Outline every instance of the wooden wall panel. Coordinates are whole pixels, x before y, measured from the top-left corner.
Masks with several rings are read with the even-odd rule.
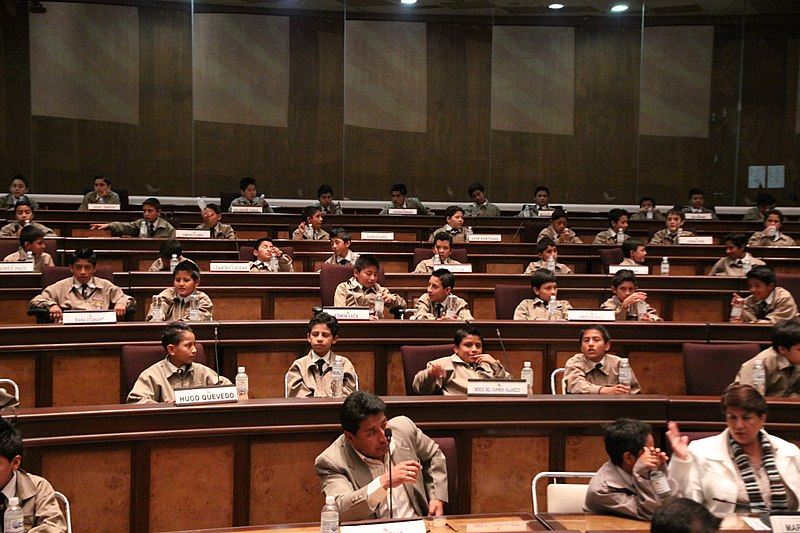
[[[275,298],[274,311],[275,314],[274,319],[308,319],[311,315],[311,309],[320,305],[320,296],[314,296],[312,297],[279,297]]]
[[[404,372],[403,374],[402,353],[398,350],[390,350],[389,354],[388,369],[388,379],[387,394],[391,396],[403,396],[406,394]]]
[[[683,377],[683,356],[680,351],[671,353],[633,350],[626,353],[641,385],[643,394],[652,394],[675,395],[685,394],[685,385]]]
[[[217,297],[212,299],[214,306],[214,320],[258,320],[262,318],[261,303],[261,298],[241,298],[243,297],[233,298]]]
[[[575,436],[567,436],[565,448],[565,471],[595,471],[608,459],[605,450],[603,436]]]
[[[268,354],[263,352],[245,352],[237,354],[237,366],[245,366],[249,379],[250,398],[281,398],[285,396],[284,385],[284,377],[294,361],[298,358],[300,352],[272,352]]]
[[[23,5],[10,5],[0,11],[0,64],[0,154],[0,176],[3,176],[0,191],[6,195],[7,182],[11,176],[22,174],[31,178],[31,127],[30,66],[29,51],[30,47],[28,13]],[[42,191],[47,190],[47,184],[32,182],[34,193],[37,185],[42,185]]]
[[[28,354],[19,356],[3,357],[0,361],[0,376],[7,379],[11,379],[16,382],[20,390],[20,407],[36,407],[36,364],[37,360],[35,354]],[[10,394],[14,394],[11,387],[3,385]]]
[[[74,353],[56,352],[52,361],[53,383],[53,406],[82,405],[101,405],[118,403],[120,398],[120,356],[116,354],[110,354],[101,350],[89,350],[83,349]],[[102,375],[104,379],[97,379]]]

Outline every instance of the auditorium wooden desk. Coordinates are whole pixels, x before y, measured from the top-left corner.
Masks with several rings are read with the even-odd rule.
[[[650,521],[640,521],[621,517],[583,513],[568,514],[564,513],[555,514],[551,513],[540,513],[535,517],[549,529],[556,530],[570,529],[585,532],[590,531],[594,532],[619,531],[650,531]],[[723,531],[742,530],[748,531],[752,529],[737,515],[730,515],[725,517],[721,529]]]

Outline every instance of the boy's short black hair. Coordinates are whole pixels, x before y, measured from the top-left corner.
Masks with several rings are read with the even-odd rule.
[[[705,198],[705,195],[702,189],[696,188],[690,188],[687,196],[690,200],[692,196],[697,195],[701,195]]]
[[[269,242],[270,244],[274,244],[272,238],[268,237],[269,236],[265,236],[258,239],[254,242],[253,249],[257,250],[263,242]]]
[[[477,328],[472,326],[467,326],[469,327],[459,328],[454,334],[454,345],[459,346],[464,339],[469,335],[478,336],[483,344],[483,339],[482,335]]]
[[[166,352],[168,345],[176,345],[180,343],[186,333],[193,332],[192,328],[187,324],[183,322],[174,322],[167,325],[166,328],[162,331],[161,340],[162,346]]]
[[[718,531],[722,522],[722,518],[715,516],[703,505],[688,498],[670,498],[661,506],[656,509],[652,519],[650,533],[714,533]]]
[[[406,196],[408,194],[406,185],[402,183],[396,183],[391,185],[391,192],[399,192],[401,195]]]
[[[617,223],[622,216],[629,216],[629,214],[626,210],[619,208],[614,208],[608,211],[608,217],[609,223]]]
[[[435,277],[439,279],[441,283],[443,288],[449,288],[453,289],[455,286],[455,277],[453,273],[447,269],[439,268],[432,272],[431,276]]]
[[[30,183],[29,179],[25,176],[20,174],[16,174],[12,179],[12,183],[15,180],[19,180],[23,182],[26,188],[29,189],[30,187]]]
[[[654,198],[655,197],[647,196],[643,196],[640,200],[639,204],[640,208],[644,203],[646,201],[650,201],[655,209],[656,205],[656,202]]]
[[[748,241],[748,237],[745,233],[737,232],[735,233],[730,233],[725,235],[722,239],[723,244],[729,242],[738,248],[746,248]]]
[[[160,247],[159,253],[159,257],[163,259],[170,260],[173,254],[179,257],[182,255],[182,246],[178,240],[174,239],[170,239],[163,242]]]
[[[579,333],[579,342],[582,342],[583,337],[586,332],[591,330],[595,330],[599,332],[603,338],[605,342],[610,342],[610,336],[608,330],[603,325],[597,324],[590,324],[581,329]]]
[[[774,272],[768,267],[764,266],[756,266],[751,269],[746,275],[748,280],[752,279],[759,280],[768,285],[776,283],[776,276]]]
[[[29,225],[22,228],[20,232],[19,239],[20,246],[22,247],[26,244],[31,244],[41,238],[44,238],[45,234],[41,229],[32,225]]]
[[[144,200],[142,204],[143,208],[146,206],[150,206],[157,210],[161,210],[161,203],[157,198],[151,197]]]
[[[636,287],[637,283],[636,277],[633,271],[628,269],[619,269],[612,277],[611,282],[611,286],[615,288],[619,287],[623,283],[628,282],[632,282]]]
[[[671,215],[678,215],[681,219],[685,221],[685,212],[677,207],[673,207],[672,209],[668,210],[665,216],[667,218]]]
[[[351,237],[348,231],[341,227],[337,227],[332,229],[330,235],[331,241],[335,238],[340,239],[346,243],[351,241]]]
[[[320,312],[312,317],[308,324],[307,331],[309,335],[315,325],[326,325],[334,338],[338,335],[339,327],[339,321],[333,316],[324,312]]]
[[[455,214],[460,211],[464,216],[464,209],[461,207],[457,205],[451,205],[446,208],[445,213],[444,213],[446,218],[449,218],[455,215]]]
[[[93,179],[93,183],[97,180],[103,180],[106,184],[110,186],[112,182],[109,176],[108,176],[104,174],[97,174]]]
[[[250,176],[246,176],[241,179],[239,183],[239,187],[240,191],[242,191],[246,190],[248,186],[252,185],[256,186],[256,180]]]
[[[548,269],[540,268],[531,274],[531,287],[535,289],[540,289],[544,283],[553,282],[557,280],[556,274]]]
[[[542,191],[546,192],[549,198],[550,192],[548,187],[543,185],[538,185],[534,190],[534,197],[538,192]]]
[[[16,426],[4,418],[0,418],[0,455],[9,461],[13,461],[18,456],[22,456],[23,452],[23,441],[22,436]]]
[[[331,185],[327,184],[323,184],[318,187],[317,192],[317,198],[319,198],[324,194],[329,194],[333,195],[334,191]]]
[[[537,254],[540,255],[544,252],[550,247],[557,247],[557,243],[552,238],[545,236],[540,239],[537,243],[536,248]]]
[[[484,186],[480,183],[479,182],[475,182],[468,187],[468,193],[470,197],[471,197],[474,192],[477,191],[485,192]]]
[[[625,258],[629,258],[632,252],[636,251],[637,248],[641,246],[645,246],[644,241],[636,238],[626,239],[622,244],[622,248],[623,254]]]
[[[561,218],[564,218],[568,220],[568,216],[566,211],[561,209],[555,209],[552,214],[550,218],[551,218],[551,221],[555,221]]]
[[[183,260],[178,263],[173,271],[173,279],[178,272],[185,272],[189,274],[192,279],[196,282],[200,280],[200,271],[198,267],[194,262],[187,260]]]
[[[774,325],[772,329],[772,347],[777,350],[780,347],[790,349],[794,346],[800,344],[800,320],[796,319],[791,319],[786,321],[780,322]]]
[[[356,260],[354,266],[354,270],[359,271],[369,267],[373,267],[380,270],[380,263],[378,259],[374,255],[370,254],[361,254]]]
[[[214,203],[209,203],[207,204],[206,205],[206,209],[209,209],[213,211],[218,215],[222,214],[222,210],[221,208],[218,204]]]
[[[20,207],[26,206],[30,208],[32,212],[35,212],[35,210],[31,203],[28,199],[24,199],[26,200],[21,200],[17,202],[14,206],[14,210],[16,214],[16,210]]]
[[[302,221],[307,222],[309,218],[313,217],[317,212],[321,212],[323,210],[317,205],[309,205],[304,208],[302,212]]]
[[[604,442],[606,451],[612,463],[618,466],[622,466],[625,452],[631,453],[634,457],[638,457],[642,451],[646,443],[648,436],[652,435],[652,427],[648,424],[638,420],[626,418],[620,418],[608,424],[604,428]]]
[[[382,399],[372,393],[365,391],[357,390],[348,396],[343,403],[340,412],[340,422],[343,430],[354,435],[358,432],[361,424],[365,419],[371,416],[385,413],[386,409],[386,405]]]
[[[85,260],[89,262],[95,267],[97,263],[97,258],[95,253],[92,249],[86,248],[79,248],[74,251],[70,256],[69,261],[69,266],[73,266],[75,264],[80,260]]]
[[[433,239],[434,245],[438,241],[448,241],[452,248],[453,240],[453,236],[449,233],[444,231],[440,231],[435,234]]]
[[[771,215],[777,215],[779,218],[780,223],[783,224],[784,222],[784,215],[781,210],[775,209],[770,209],[770,210],[766,212],[764,216],[765,220]]]

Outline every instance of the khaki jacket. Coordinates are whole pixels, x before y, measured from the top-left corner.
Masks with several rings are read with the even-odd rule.
[[[447,310],[444,306],[446,305],[446,301],[441,303],[442,309],[437,309],[436,305],[431,300],[429,294],[425,293],[417,300],[415,312],[412,318],[414,320],[436,320],[446,315]],[[456,297],[456,308],[457,312],[456,317],[460,320],[475,320],[468,307],[468,303],[460,297]]]
[[[54,262],[51,255],[45,251],[39,256],[34,256],[34,272],[42,272],[43,267],[47,267],[54,266]],[[20,262],[27,261],[27,253],[21,248],[17,251],[6,256],[3,260],[3,262]]]
[[[766,305],[766,309],[762,309],[761,302],[757,302],[754,296],[750,295],[745,300],[742,315],[742,322],[753,322],[777,324],[779,322],[797,317],[798,313],[798,309],[794,299],[789,291],[781,287],[775,287],[772,294],[772,303]]]
[[[192,363],[184,373],[177,372],[171,373],[165,358],[143,371],[138,378],[127,398],[126,403],[157,403],[170,402],[175,401],[174,388],[188,388],[217,385],[232,385],[231,381],[204,365],[197,363]]]
[[[474,368],[454,354],[428,362],[426,368],[420,371],[415,375],[412,387],[417,394],[467,395],[468,379],[504,379],[512,377],[499,361],[491,364],[487,363],[477,364]],[[446,378],[434,378],[429,376],[428,369],[433,364],[439,365],[446,373]]]
[[[366,289],[360,285],[354,276],[349,280],[338,285],[334,294],[334,306],[339,307],[370,307],[372,302],[376,297],[377,292],[389,292],[376,282],[373,289]],[[392,306],[406,307],[406,302],[400,295],[389,293],[393,300],[385,305]]]
[[[565,365],[564,381],[566,385],[566,389],[569,394],[599,394],[600,388],[608,386],[614,386],[619,384],[619,368],[621,357],[606,353],[601,368],[596,368],[596,364],[587,358],[583,354],[579,353],[570,358]],[[631,367],[631,394],[637,394],[641,392],[641,387]]]
[[[549,304],[538,297],[531,299],[524,299],[515,309],[513,320],[549,320],[547,309]],[[573,308],[567,300],[557,300],[557,307],[558,309],[557,320],[566,320],[569,310]]]
[[[774,348],[770,347],[741,365],[734,382],[754,386],[753,379],[754,362],[759,358],[763,363],[765,375],[765,397],[800,397],[800,365],[794,365],[785,357],[777,352]]]
[[[332,364],[337,354],[330,352],[330,358],[326,357],[326,361],[322,375],[319,374],[319,369],[313,361],[313,351],[309,350],[308,354],[296,360],[291,366],[285,379],[288,386],[288,397],[306,398],[311,397],[332,397]],[[356,390],[356,373],[353,365],[349,359],[342,355],[344,376],[343,387],[343,396],[347,396]]]
[[[189,321],[189,301],[179,297],[175,288],[171,287],[160,292],[161,302],[160,308],[164,317],[164,322]],[[195,290],[194,294],[197,300],[200,317],[199,321],[213,321],[213,302],[207,294],[199,290]],[[145,320],[149,322],[153,321],[153,312],[155,307],[152,301]]]
[[[27,533],[66,533],[66,522],[63,514],[55,497],[54,490],[50,483],[42,477],[34,475],[18,469],[16,483],[16,493],[23,511],[25,528]]]

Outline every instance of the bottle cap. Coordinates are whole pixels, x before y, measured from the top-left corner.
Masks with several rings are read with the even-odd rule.
[[[628,358],[621,358],[620,361],[626,363],[628,363]]]
[[[331,495],[327,496],[326,497],[326,505],[333,505],[335,502],[335,496],[329,496]]]
[[[524,363],[524,367],[526,368],[530,368],[531,366],[531,362],[529,361],[525,361]]]
[[[241,373],[245,373],[245,367],[243,366],[239,366],[238,368],[238,372]]]
[[[14,506],[18,506],[19,504],[19,502],[18,497],[12,497],[10,498],[9,499],[9,506],[13,507]]]
[[[343,359],[341,355],[336,355],[335,358],[335,362],[342,362]]]

